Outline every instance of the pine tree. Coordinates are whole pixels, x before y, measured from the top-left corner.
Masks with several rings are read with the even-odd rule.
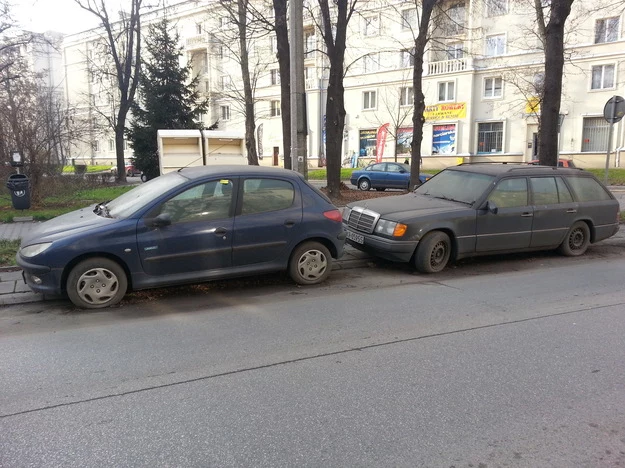
[[[205,112],[208,106],[207,100],[201,100],[197,88],[198,76],[189,81],[192,70],[191,63],[184,67],[179,64],[183,49],[179,45],[179,37],[177,33],[172,34],[169,22],[166,18],[150,27],[146,40],[147,58],[144,62],[139,85],[139,101],[132,107],[133,121],[128,132],[130,144],[134,152],[134,165],[149,179],[159,176],[157,140],[157,130],[162,129],[189,129],[200,128],[201,124],[198,120],[200,113]]]

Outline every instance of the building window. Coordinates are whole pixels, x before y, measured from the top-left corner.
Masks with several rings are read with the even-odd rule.
[[[438,82],[438,102],[453,102],[455,99],[455,84],[452,80],[447,82]]]
[[[503,122],[489,122],[487,123],[478,123],[478,144],[477,153],[491,153],[502,152],[503,148]]]
[[[490,17],[503,15],[507,14],[508,7],[507,0],[487,0],[486,4],[487,10],[487,16]]]
[[[495,56],[500,56],[505,54],[506,38],[505,34],[497,34],[499,35],[486,36],[486,56],[492,57]]]
[[[222,16],[224,17],[220,17],[220,27],[223,28],[227,27],[228,26],[230,22],[230,18],[226,16]]]
[[[222,75],[220,78],[220,85],[222,90],[225,90],[230,88],[231,86],[231,77],[228,75]]]
[[[271,106],[270,113],[271,117],[276,117],[281,115],[281,104],[279,100],[272,100],[271,102]]]
[[[376,108],[376,99],[377,95],[376,91],[367,91],[363,92],[363,110],[371,110]]]
[[[373,15],[375,16],[363,17],[363,36],[374,36],[378,35],[379,31],[379,15]]]
[[[413,87],[403,87],[401,88],[400,89],[400,106],[412,106],[414,103],[414,92]]]
[[[408,9],[406,10],[402,10],[401,13],[402,20],[401,21],[401,30],[412,30],[416,23],[416,9]]]
[[[108,150],[110,151],[114,151],[115,149],[115,143],[114,139],[109,139],[108,142]]]
[[[306,58],[314,57],[314,53],[316,49],[316,37],[314,31],[305,32],[304,40],[305,54]]]
[[[449,5],[451,6],[445,11],[446,15],[443,21],[442,28],[445,35],[457,35],[462,33],[464,29],[465,19],[465,6],[464,2],[460,2]]]
[[[374,72],[379,70],[379,58],[378,54],[371,54],[363,57],[363,72],[366,73]]]
[[[608,139],[610,123],[606,121],[603,117],[588,117],[583,119],[582,152],[606,152],[608,148]]]
[[[100,145],[98,140],[94,140],[92,143],[92,148],[94,152],[99,152],[100,150]]]
[[[464,57],[463,43],[456,43],[448,44],[446,48],[446,52],[447,60],[451,60],[460,59]]]
[[[230,120],[230,106],[226,105],[221,105],[220,108],[221,120],[226,121]]]
[[[605,89],[614,88],[614,83],[615,67],[612,63],[612,65],[600,65],[592,67],[592,76],[591,89],[595,90],[598,89]]]
[[[279,85],[280,83],[280,77],[279,70],[277,69],[272,69],[271,71],[270,69],[271,85]]]
[[[618,40],[619,32],[619,23],[620,25],[619,17],[610,17],[612,18],[601,19],[597,20],[595,26],[595,43],[599,43],[614,42]]]
[[[400,66],[401,68],[405,68],[414,67],[414,50],[416,49],[412,48],[414,49],[406,49],[401,51],[400,54]]]
[[[125,139],[123,141],[123,147],[124,151],[128,150],[128,141],[129,140]]]
[[[270,40],[270,49],[271,53],[275,56],[276,55],[278,51],[277,44],[277,37],[273,36],[272,36]]]
[[[203,32],[203,28],[201,23],[196,23],[195,27],[196,29],[196,34],[200,35]]]
[[[484,78],[484,89],[483,98],[497,98],[502,97],[503,78],[499,77]]]

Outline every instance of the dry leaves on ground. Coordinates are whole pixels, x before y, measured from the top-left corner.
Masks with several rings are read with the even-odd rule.
[[[376,198],[388,196],[395,196],[407,193],[407,191],[401,190],[391,190],[379,191],[375,190],[363,191],[356,189],[349,188],[345,183],[341,182],[340,187],[340,197],[331,197],[332,202],[337,206],[343,206],[351,202]],[[328,196],[327,187],[322,187],[321,191]]]

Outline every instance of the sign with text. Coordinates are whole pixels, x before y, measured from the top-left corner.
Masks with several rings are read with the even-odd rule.
[[[466,103],[463,102],[459,103],[443,103],[434,105],[426,106],[424,113],[424,117],[426,121],[430,121],[445,120],[465,118],[466,116]]]

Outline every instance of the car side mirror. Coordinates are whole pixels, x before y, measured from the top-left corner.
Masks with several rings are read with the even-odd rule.
[[[172,221],[171,216],[169,213],[161,213],[156,217],[151,220],[150,224],[155,227],[161,227],[171,225]]]
[[[498,208],[494,202],[490,200],[487,200],[485,205],[484,208],[493,214],[497,214],[498,212]]]

